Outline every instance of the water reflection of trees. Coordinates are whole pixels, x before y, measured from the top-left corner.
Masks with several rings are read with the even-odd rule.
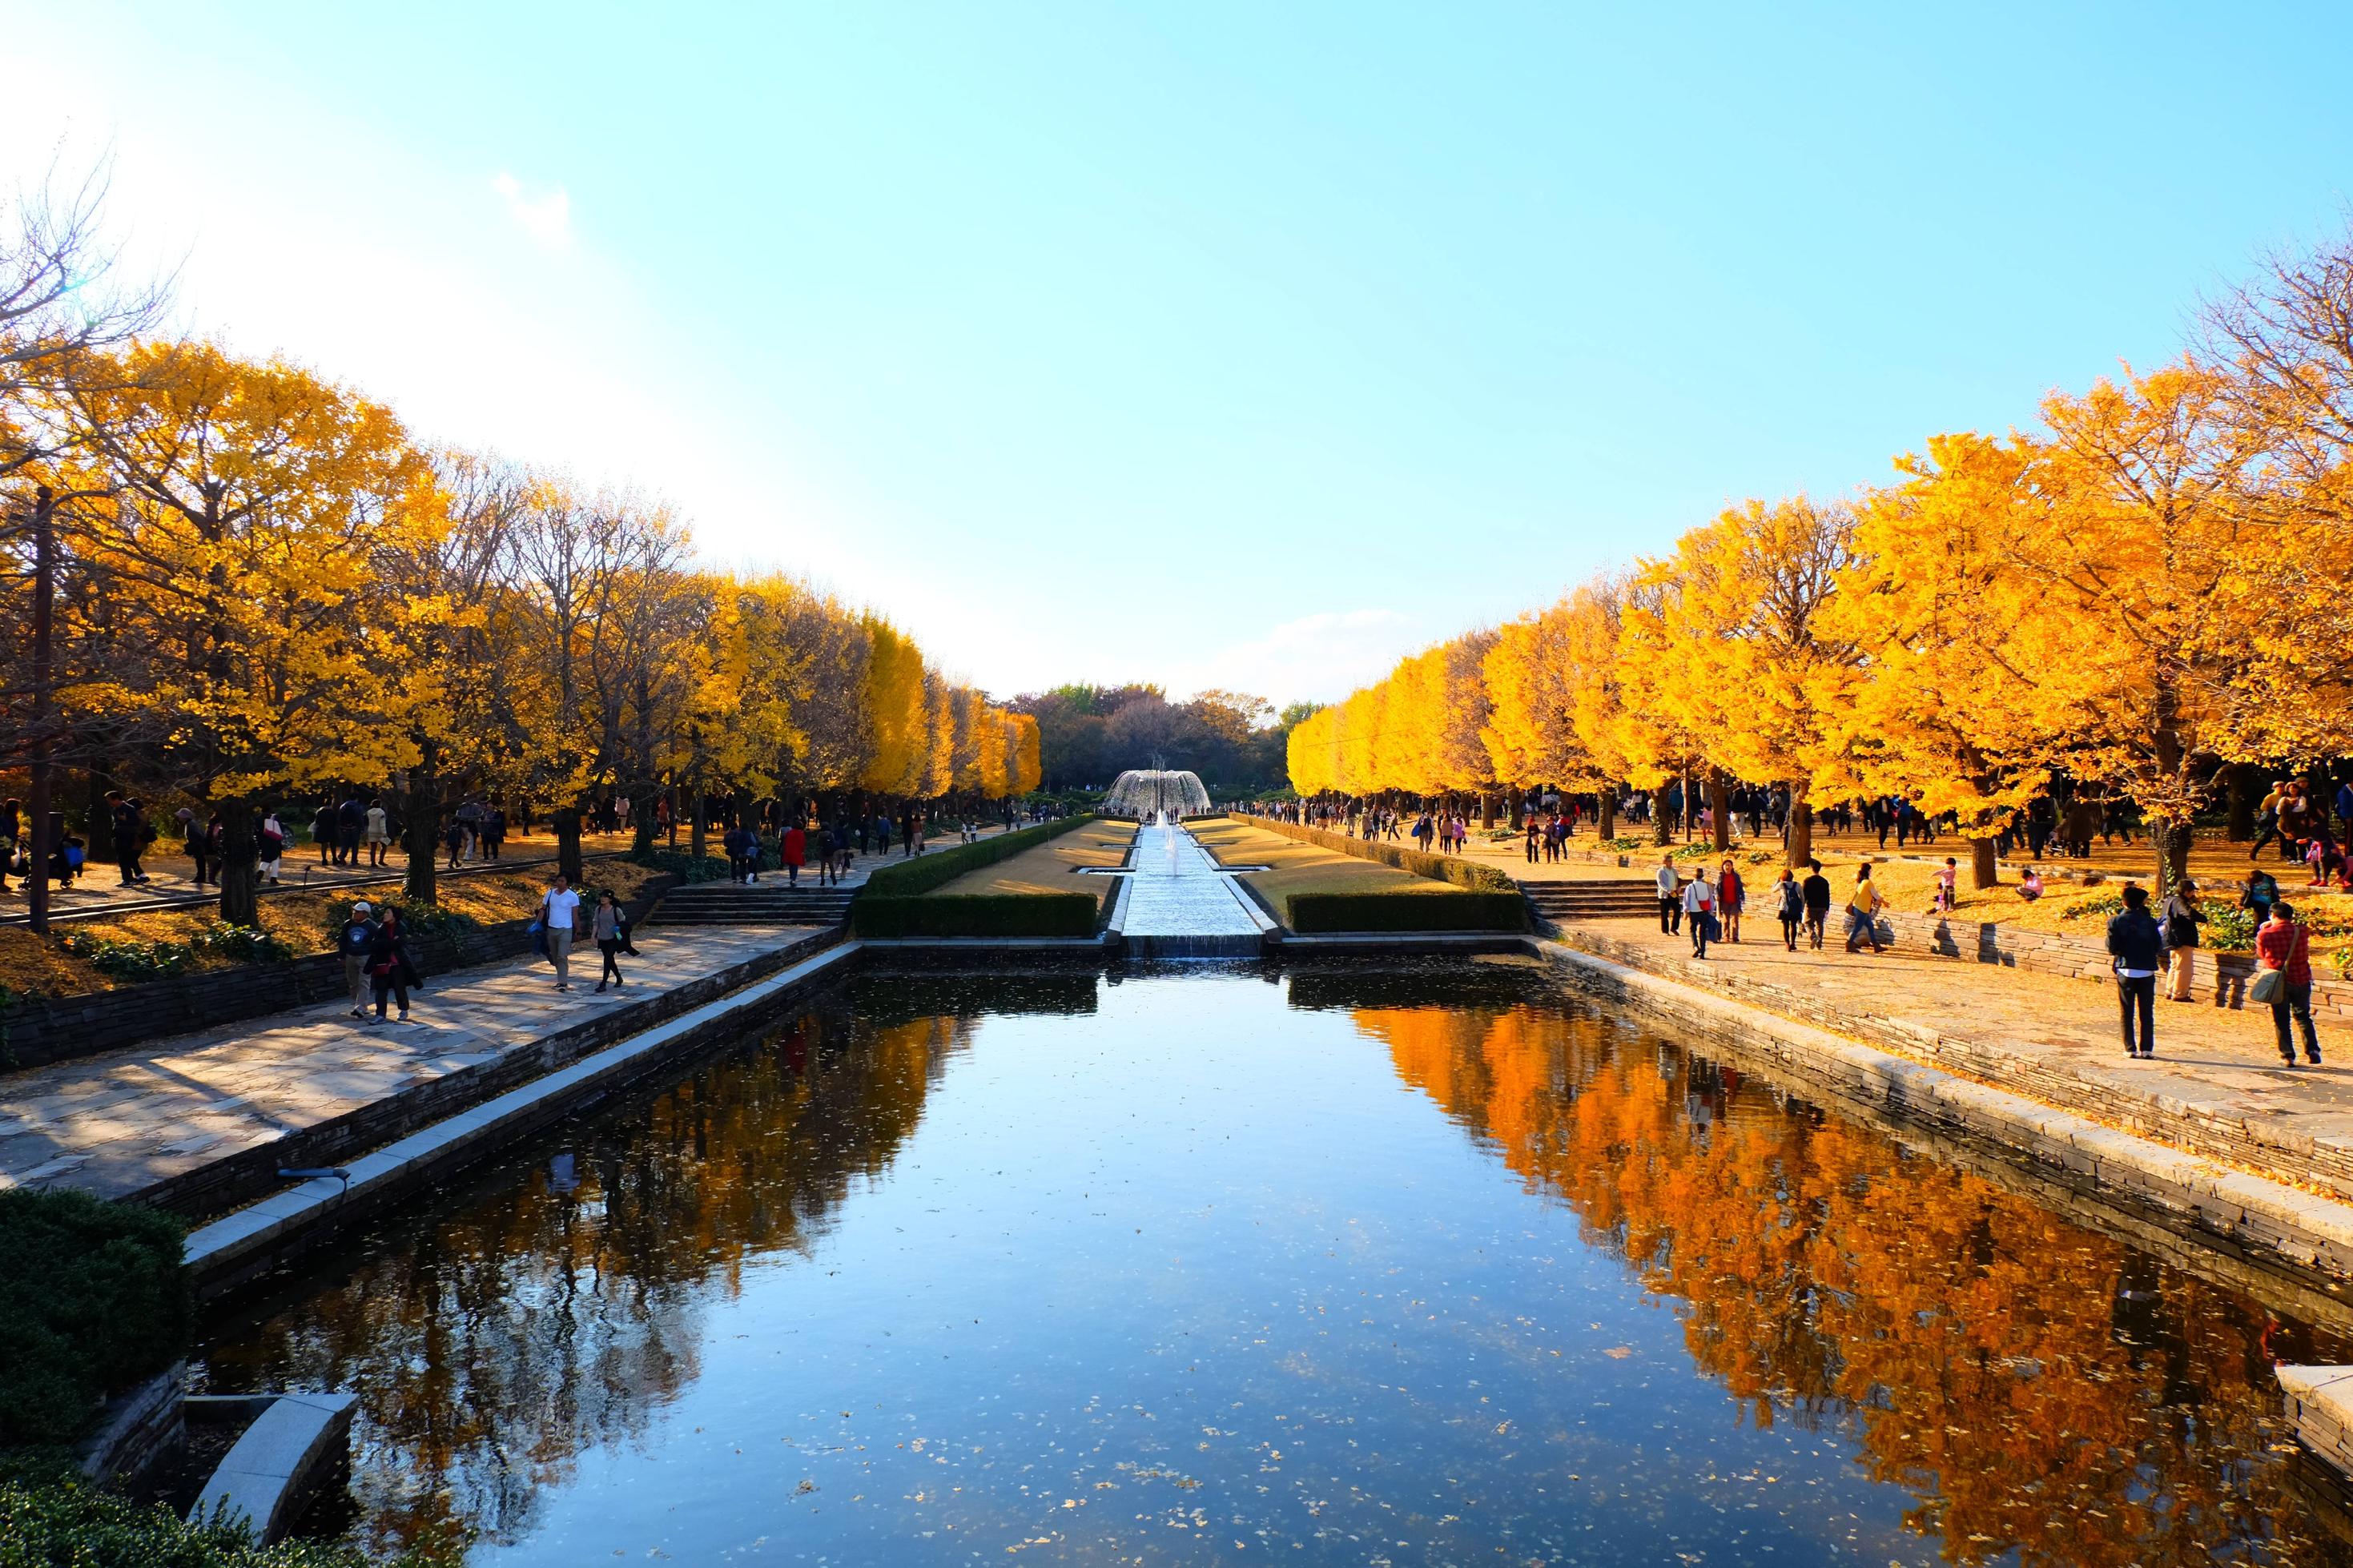
[[[931,1086],[970,1034],[969,1017],[915,1011],[934,984],[902,990],[881,1018],[837,1005],[808,1014],[649,1100],[601,1116],[526,1166],[492,1171],[440,1214],[385,1227],[342,1276],[217,1334],[208,1370],[216,1387],[349,1387],[361,1394],[353,1487],[373,1545],[384,1547],[461,1530],[508,1542],[529,1531],[536,1496],[565,1477],[585,1447],[630,1437],[697,1374],[702,1304],[713,1289],[733,1295],[748,1263],[809,1246],[857,1178],[881,1173],[915,1125]]]
[[[2340,1551],[2295,1500],[2274,1445],[2285,1442],[2272,1360],[2349,1360],[2347,1345],[2055,1215],[1967,1172],[1911,1154],[1866,1127],[1820,1114],[1723,1068],[1599,1019],[1523,1006],[1451,1010],[1409,1005],[1355,1011],[1359,1028],[1388,1044],[1399,1076],[1495,1148],[1531,1189],[1566,1201],[1588,1243],[1620,1255],[1651,1290],[1680,1302],[1689,1352],[1762,1423],[1836,1422],[1872,1476],[1914,1492],[1911,1524],[1941,1539],[1947,1560],[1978,1563],[2014,1551],[2025,1563],[2200,1563],[2242,1557],[2336,1561]]]

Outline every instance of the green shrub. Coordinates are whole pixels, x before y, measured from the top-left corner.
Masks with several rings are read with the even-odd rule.
[[[1095,934],[1099,910],[1096,897],[1087,893],[1047,893],[1039,894],[953,894],[861,896],[852,903],[852,926],[860,938],[888,939],[910,937],[1091,937]]]
[[[388,910],[396,912],[409,938],[418,940],[455,936],[479,928],[480,922],[468,914],[427,901],[412,900],[403,894],[362,894],[329,900],[325,931],[330,949],[335,947],[357,901],[369,902],[372,918],[379,919]]]
[[[729,863],[723,856],[706,855],[697,858],[686,852],[656,847],[642,854],[631,854],[627,858],[633,863],[677,877],[682,883],[701,883],[723,880],[730,875]]]
[[[1059,819],[1029,828],[877,867],[858,891],[856,901],[861,903],[871,897],[903,897],[927,892],[971,871],[999,861],[1079,827],[1094,817],[1082,816]]]
[[[1450,883],[1474,892],[1489,892],[1517,897],[1517,884],[1498,869],[1464,859],[1426,853],[1376,840],[1366,840],[1271,818],[1240,817],[1236,819],[1305,843],[1380,863],[1426,878]]]
[[[1601,847],[1619,853],[1631,852],[1651,847],[1645,839],[1620,836],[1601,841]]]
[[[1289,928],[1299,933],[1400,931],[1518,931],[1525,930],[1525,903],[1517,892],[1414,890],[1395,892],[1296,893],[1284,900]]]
[[[101,973],[121,980],[147,981],[166,978],[186,971],[199,955],[213,953],[243,963],[287,962],[296,955],[290,945],[263,930],[217,921],[197,931],[185,942],[103,937],[84,930],[69,930],[58,939],[64,951],[90,963]]]
[[[0,1568],[369,1568],[366,1554],[356,1547],[291,1540],[269,1547],[256,1546],[242,1529],[185,1523],[164,1506],[142,1503],[71,1480],[37,1484],[0,1479]],[[425,1549],[402,1554],[391,1568],[422,1568],[458,1561]]]
[[[158,1211],[100,1201],[77,1192],[0,1190],[0,1321],[7,1345],[0,1359],[0,1447],[65,1443],[79,1437],[106,1397],[164,1369],[182,1354],[190,1334],[194,1300],[182,1263],[182,1226]]]

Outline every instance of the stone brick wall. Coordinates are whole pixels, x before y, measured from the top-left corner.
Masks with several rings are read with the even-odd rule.
[[[24,1000],[0,1012],[0,1068],[26,1068],[119,1049],[148,1040],[295,1008],[345,994],[342,957],[323,952],[280,963],[248,964],[63,998]],[[415,942],[420,971],[428,975],[521,956],[530,949],[527,919],[486,925],[453,937],[426,937]],[[640,921],[678,879],[667,875],[654,879],[628,905],[632,920]]]

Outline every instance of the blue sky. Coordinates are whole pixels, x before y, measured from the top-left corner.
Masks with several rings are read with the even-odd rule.
[[[1278,700],[1338,697],[1416,646],[1546,601],[1592,569],[1653,551],[1741,495],[1847,491],[1936,430],[2027,424],[2042,392],[2174,353],[2198,293],[2246,271],[2257,251],[2334,229],[2353,190],[2353,94],[2343,83],[2341,7],[1220,5],[339,6],[0,3],[13,103],[0,121],[0,177],[112,153],[114,218],[137,265],[177,265],[188,321],[251,352],[283,352],[386,398],[424,434],[660,493],[687,510],[712,560],[800,571],[902,621],[946,665],[1001,694],[1071,678],[1240,687]]]

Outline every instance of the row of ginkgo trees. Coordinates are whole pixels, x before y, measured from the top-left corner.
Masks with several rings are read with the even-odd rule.
[[[1814,808],[1859,798],[1897,795],[1932,815],[1952,812],[1974,844],[1977,885],[1992,884],[1997,828],[2061,779],[2142,808],[2168,884],[2185,871],[2193,819],[2226,789],[2233,768],[2306,765],[2353,751],[2353,229],[2333,245],[2272,259],[2259,281],[2208,305],[2198,344],[2174,363],[2045,398],[2035,431],[1938,436],[1897,462],[1895,480],[1847,500],[1746,500],[1680,538],[1672,553],[1580,584],[1555,605],[1407,658],[1388,679],[1301,723],[1290,736],[1289,772],[1301,795],[1488,792],[1538,784],[1600,792],[1605,812],[1621,785],[1660,791],[1683,776],[1708,779],[1719,823],[1731,783],[1789,789],[1791,860],[1809,856]]]
[[[155,336],[156,298],[97,297],[94,203],[23,204],[0,237],[0,554],[11,631],[0,651],[0,766],[28,777],[27,847],[42,868],[62,774],[219,815],[224,840],[221,914],[252,922],[259,809],[347,784],[384,792],[407,827],[411,894],[432,896],[436,839],[448,812],[471,796],[535,803],[551,813],[566,869],[579,874],[581,807],[592,798],[629,797],[641,848],[650,844],[657,798],[668,794],[701,841],[705,795],[781,796],[804,807],[825,791],[906,799],[1007,796],[1037,785],[1038,726],[948,678],[891,623],[781,575],[739,576],[698,565],[685,524],[663,505],[416,438],[386,407],[300,365]]]

